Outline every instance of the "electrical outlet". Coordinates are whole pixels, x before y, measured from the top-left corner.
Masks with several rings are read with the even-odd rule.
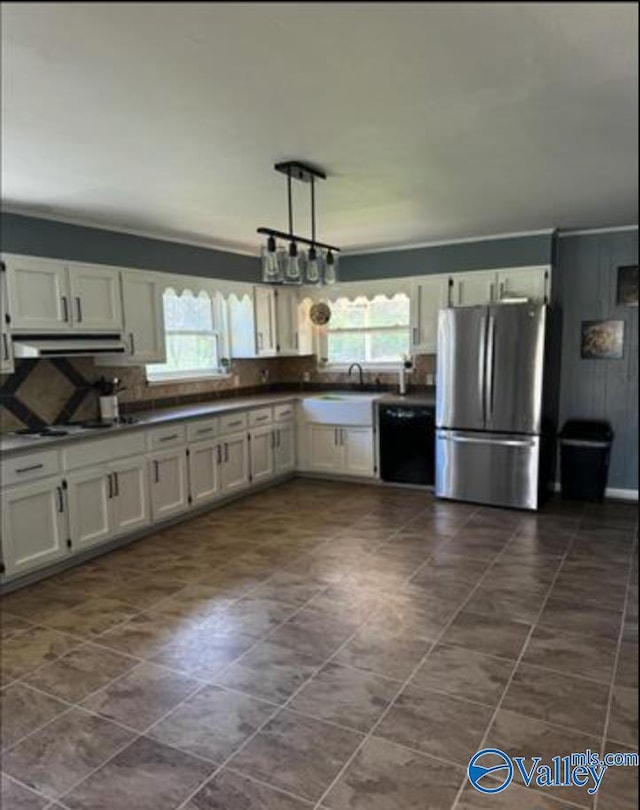
[[[435,375],[432,373],[427,373],[426,376],[426,385],[429,386],[433,386],[435,382]]]
[[[303,374],[303,381],[308,383],[311,379],[311,375],[309,371],[305,371]]]
[[[238,388],[240,384],[240,379],[238,374],[234,374],[236,375],[233,375],[233,386],[236,388]]]

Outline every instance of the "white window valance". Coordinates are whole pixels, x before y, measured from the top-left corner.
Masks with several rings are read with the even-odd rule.
[[[352,282],[347,282],[330,286],[316,287],[302,287],[300,293],[301,300],[308,299],[314,302],[324,301],[330,303],[342,298],[354,301],[360,298],[372,301],[377,297],[382,296],[391,299],[399,294],[410,295],[411,284],[409,278],[398,278],[394,279],[367,280]]]

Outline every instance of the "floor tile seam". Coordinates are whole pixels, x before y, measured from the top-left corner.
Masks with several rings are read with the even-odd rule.
[[[556,581],[559,576],[565,561],[572,547],[575,540],[575,533],[571,541],[567,547],[560,563],[549,586],[548,590],[538,613],[535,621],[531,623],[531,626],[511,674],[503,689],[502,694],[490,718],[484,734],[478,746],[478,750],[482,750],[486,745],[489,733],[501,709],[507,694],[517,672],[548,601]],[[459,789],[451,808],[451,810],[457,810],[465,785],[464,781]]]
[[[43,794],[38,790],[30,786],[21,780],[14,776],[2,771],[3,775],[12,781],[18,784],[19,786],[32,793],[34,793],[40,798],[46,801],[48,803],[44,806],[44,810],[47,810],[53,800],[50,797]]]
[[[197,793],[223,769],[262,732],[271,721],[281,713],[286,710],[295,699],[302,691],[332,659],[336,655],[351,641],[358,631],[357,629],[340,644],[338,648],[317,667],[308,676],[281,705],[277,707],[251,735],[230,755],[226,759],[214,773],[210,774],[208,778],[195,789],[175,810],[183,810]],[[357,736],[364,736],[359,731]],[[403,526],[408,524],[408,520]]]
[[[613,702],[616,688],[616,679],[622,646],[624,631],[625,618],[629,599],[633,574],[633,563],[637,550],[638,540],[636,538],[629,553],[629,567],[625,592],[625,596],[624,605],[618,637],[617,646],[608,697],[604,728],[603,731],[600,752],[601,756],[604,756],[607,744],[609,727],[610,725]],[[599,793],[597,793],[594,802],[594,810],[597,810],[599,801]]]
[[[455,611],[436,637],[428,650],[401,685],[399,689],[361,743],[344,764],[335,778],[322,795],[316,805],[316,810],[320,808],[327,797],[362,749],[371,738],[375,736],[376,731],[399,697],[413,679],[418,671],[424,664],[433,650],[437,645],[479,587],[491,569],[493,563],[490,564],[466,598]],[[515,527],[510,539],[506,544],[494,557],[494,562],[505,552],[509,544],[515,535]],[[461,529],[477,514],[478,509],[474,509],[468,516]]]

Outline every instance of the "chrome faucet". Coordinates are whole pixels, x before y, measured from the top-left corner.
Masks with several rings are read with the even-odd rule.
[[[350,378],[354,368],[357,368],[359,372],[359,385],[362,387],[364,383],[363,378],[363,371],[362,367],[359,363],[355,362],[350,365],[348,372],[348,377]]]

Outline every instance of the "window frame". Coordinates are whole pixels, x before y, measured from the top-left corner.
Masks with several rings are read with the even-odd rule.
[[[147,385],[162,385],[174,383],[194,382],[228,378],[230,374],[229,370],[221,364],[221,360],[227,355],[226,350],[228,346],[228,325],[224,298],[220,292],[210,289],[205,285],[180,285],[167,283],[161,293],[164,341],[166,347],[168,335],[189,335],[200,336],[205,335],[213,337],[215,343],[218,366],[209,368],[175,370],[163,372],[152,372],[150,367],[164,364],[154,363],[145,365],[145,373]],[[173,291],[174,295],[179,298],[186,293],[191,293],[195,299],[204,294],[209,300],[212,313],[213,330],[183,329],[167,329],[165,318],[164,303],[164,297],[169,290]]]
[[[326,373],[346,372],[353,362],[360,364],[364,370],[386,372],[397,370],[403,363],[402,356],[395,360],[360,360],[356,358],[351,362],[343,361],[331,362],[328,355],[329,334],[353,334],[364,335],[366,341],[375,333],[407,331],[407,346],[405,354],[410,356],[411,350],[411,297],[405,290],[398,290],[395,294],[382,296],[389,302],[399,296],[403,296],[407,299],[408,317],[406,325],[400,324],[371,327],[341,327],[333,329],[328,326],[323,328],[318,335],[318,371]],[[347,294],[336,298],[334,302],[344,299],[354,303],[360,298],[365,298],[368,305],[372,304],[380,295],[351,297]]]

